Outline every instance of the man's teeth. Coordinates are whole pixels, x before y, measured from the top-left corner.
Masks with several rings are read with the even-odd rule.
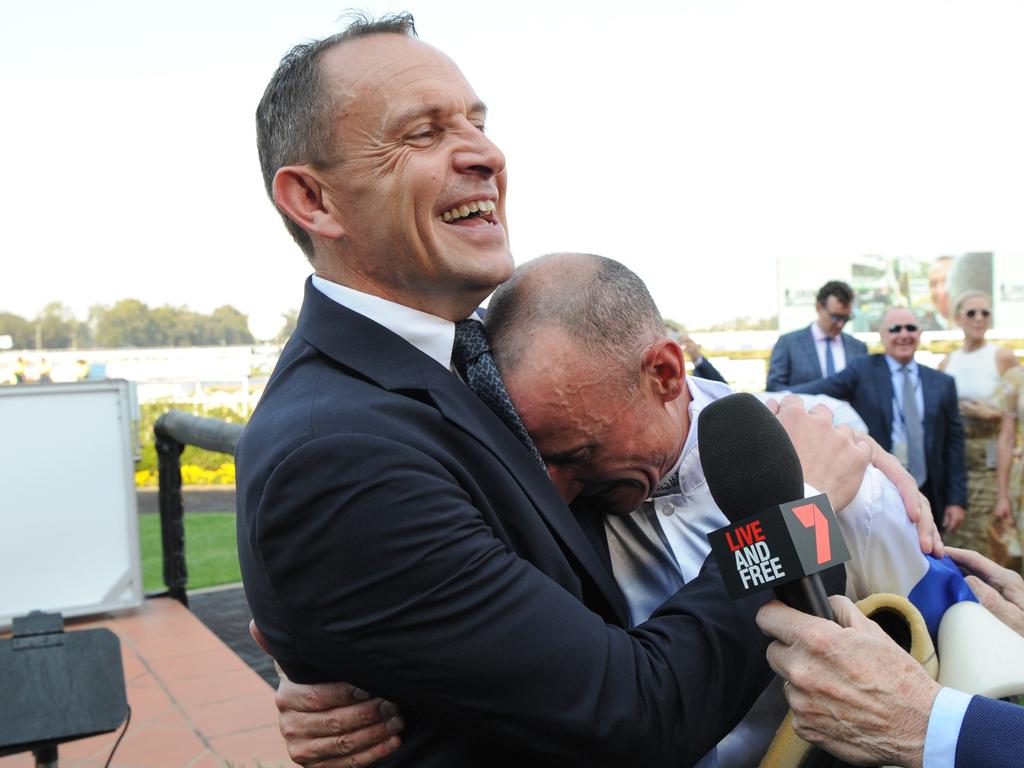
[[[496,210],[496,205],[494,201],[488,200],[475,201],[456,207],[444,212],[440,217],[443,221],[448,222],[467,217],[474,213],[490,213]]]

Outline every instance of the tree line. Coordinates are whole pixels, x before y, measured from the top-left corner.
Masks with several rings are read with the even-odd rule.
[[[254,340],[247,327],[248,317],[230,305],[220,307],[207,314],[169,305],[151,308],[137,299],[123,299],[112,305],[96,305],[90,308],[86,321],[78,320],[69,307],[59,302],[49,303],[31,320],[10,312],[0,312],[0,336],[11,335],[14,349],[119,348],[130,347],[173,347],[253,344]],[[284,340],[294,328],[296,312],[288,312],[286,326],[277,340]]]

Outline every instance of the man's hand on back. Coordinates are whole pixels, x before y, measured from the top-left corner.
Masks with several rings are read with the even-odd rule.
[[[286,742],[289,755],[294,762],[305,766],[314,765],[318,768],[364,768],[394,752],[402,744],[397,734],[405,727],[396,704],[375,697],[345,682],[303,685],[292,682],[278,669],[281,680],[274,700],[279,711],[279,727]],[[250,621],[250,633],[259,646],[269,654],[267,645],[255,622]]]
[[[833,427],[831,410],[819,404],[808,411],[798,396],[787,396],[778,404],[771,400],[766,403],[783,425],[798,454],[806,483],[826,494],[835,509],[840,510],[848,505],[856,495],[871,457],[868,447],[852,438],[852,430],[847,427]]]
[[[886,451],[870,436],[858,433],[855,439],[867,442],[870,446],[872,453],[871,463],[890,480],[900,493],[909,519],[914,522],[918,530],[921,551],[941,559],[945,554],[945,550],[927,498],[919,491],[915,480],[894,455]]]

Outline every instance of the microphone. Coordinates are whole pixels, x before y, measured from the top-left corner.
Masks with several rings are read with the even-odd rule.
[[[730,524],[707,535],[730,596],[735,599],[772,588],[780,601],[803,612],[835,620],[818,572],[851,559],[832,507],[824,494],[804,499],[804,483],[799,458],[782,425],[755,396],[741,392],[717,400],[702,410],[698,420],[698,440],[700,459],[710,493]]]

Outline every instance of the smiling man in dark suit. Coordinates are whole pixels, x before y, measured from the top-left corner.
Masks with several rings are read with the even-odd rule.
[[[946,530],[954,530],[964,517],[966,506],[966,476],[963,429],[959,413],[955,383],[951,376],[915,362],[914,356],[920,341],[920,325],[914,313],[905,308],[892,308],[884,315],[880,331],[885,353],[853,359],[839,374],[791,388],[793,392],[823,394],[849,401],[868,426],[869,433],[884,449],[897,455],[917,481],[923,494],[929,499],[937,523]]]
[[[500,384],[473,309],[512,272],[505,214],[505,158],[484,133],[485,107],[451,59],[415,38],[410,17],[400,16],[379,22],[359,21],[337,36],[294,48],[274,74],[257,111],[259,151],[267,190],[314,268],[297,326],[237,447],[239,552],[247,600],[274,656],[294,681],[344,680],[400,703],[406,724],[402,748],[388,764],[456,766],[686,764],[696,761],[741,717],[771,676],[752,617],[761,600],[729,601],[714,564],[667,600],[649,622],[630,630],[626,604],[606,563],[554,487]]]
[[[842,371],[852,359],[868,354],[865,343],[842,331],[852,316],[853,290],[846,282],[829,281],[820,288],[816,298],[817,320],[809,326],[780,336],[772,350],[766,384],[766,391],[783,391],[804,383]]]

